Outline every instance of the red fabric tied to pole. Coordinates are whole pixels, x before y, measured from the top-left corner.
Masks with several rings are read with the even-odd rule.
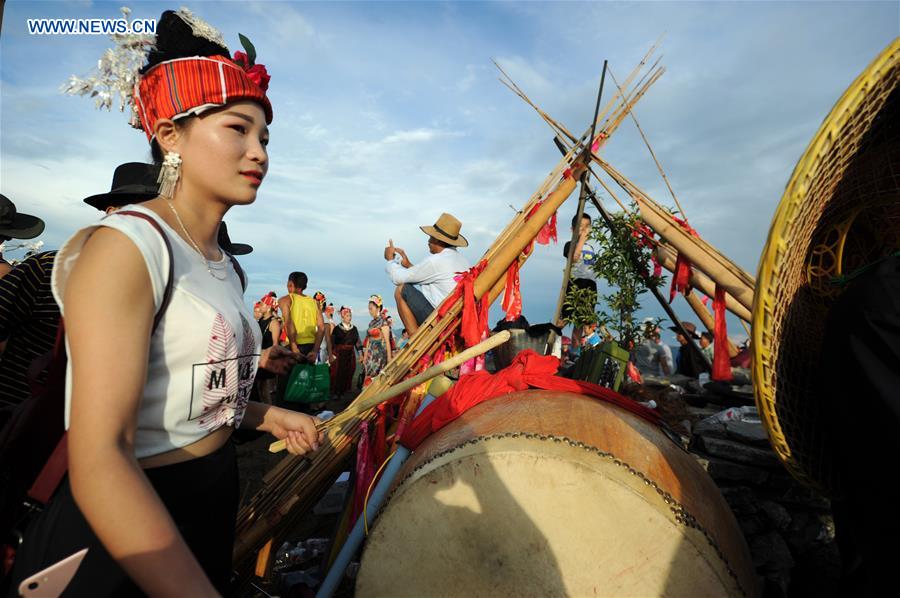
[[[679,252],[677,258],[672,279],[669,302],[671,303],[677,293],[682,293],[690,289],[690,279],[692,271],[692,266],[690,261]],[[692,236],[699,238],[697,231],[690,226],[686,220],[682,220],[673,216],[673,219],[685,230]]]
[[[486,297],[476,301],[474,294],[474,283],[478,276],[487,267],[487,263],[484,259],[468,271],[461,273],[456,277],[457,285],[454,290],[441,305],[438,312],[438,317],[443,317],[461,296],[463,300],[462,316],[460,328],[461,336],[466,347],[474,346],[481,341],[482,333],[488,329],[488,318],[489,302]]]
[[[730,358],[728,354],[728,342],[726,318],[725,312],[726,306],[725,289],[717,284],[713,303],[714,319],[714,357],[711,378],[716,381],[729,381],[733,378],[730,365]]]
[[[676,294],[686,292],[690,287],[690,280],[692,269],[690,261],[685,258],[680,252],[677,257],[671,284],[669,303],[673,301]]]
[[[653,276],[659,278],[662,274],[662,266],[654,252],[651,256],[651,261],[654,267],[653,270]]]
[[[522,302],[520,288],[520,264],[518,258],[510,264],[507,274],[502,307],[506,314],[505,320],[510,321],[514,320],[520,316],[522,311]]]
[[[639,247],[655,247],[654,236],[654,232],[646,224],[638,223],[636,227],[632,231],[631,236],[635,238]],[[654,251],[650,257],[653,267],[653,276],[659,278],[662,274],[662,267]]]
[[[557,225],[557,212],[554,212],[546,224],[540,230],[536,238],[537,243],[543,245],[548,245],[551,240],[554,244],[558,242]],[[536,208],[540,206],[543,202],[539,202],[535,207]]]
[[[360,424],[361,434],[357,447],[356,476],[353,499],[353,507],[350,519],[351,527],[363,509],[363,504],[368,487],[374,477],[375,467],[371,446],[369,431],[370,425],[369,421],[365,421]]]
[[[373,457],[372,461],[375,467],[379,467],[386,457],[386,430],[388,423],[388,404],[383,403],[377,406],[377,414],[375,420],[375,432],[371,450]]]
[[[552,356],[543,356],[529,349],[519,353],[510,366],[492,375],[485,371],[478,372],[460,377],[459,381],[438,399],[432,402],[406,429],[400,439],[400,443],[413,451],[430,435],[456,419],[468,410],[482,402],[514,392],[533,388],[583,394],[606,401],[631,412],[658,426],[662,422],[658,413],[608,388],[587,382],[568,379],[555,376],[559,366],[559,359]]]

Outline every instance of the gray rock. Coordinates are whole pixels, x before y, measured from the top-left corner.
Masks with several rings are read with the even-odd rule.
[[[725,424],[716,420],[705,419],[695,424],[693,431],[694,435],[724,439],[728,438],[727,430]]]
[[[775,529],[782,531],[786,530],[791,523],[792,518],[788,510],[778,503],[768,500],[763,500],[758,503],[759,510],[764,513]]]
[[[754,566],[766,572],[774,572],[787,570],[794,566],[794,561],[789,548],[781,536],[775,531],[753,537],[749,543]]]
[[[709,407],[700,407],[688,406],[686,409],[689,415],[690,415],[696,419],[705,419],[710,416],[717,414],[720,410],[719,408]]]
[[[732,441],[705,436],[700,436],[701,442],[706,452],[714,456],[750,465],[771,468],[780,468],[780,462],[773,451],[755,447]]]
[[[726,501],[737,516],[750,515],[757,513],[757,497],[750,488],[743,486],[730,487],[719,488]]]
[[[715,457],[708,457],[706,470],[715,481],[736,482],[740,482],[756,486],[764,484],[769,476],[768,470],[761,468],[751,467]]]
[[[740,421],[731,421],[724,424],[725,431],[728,438],[744,443],[759,446],[770,446],[768,437],[764,427],[761,423],[751,423]]]
[[[749,538],[767,530],[760,517],[753,515],[736,518],[745,538]]]
[[[830,512],[831,508],[830,501],[817,492],[798,484],[794,484],[784,492],[782,496],[777,499],[780,504],[791,506],[798,506],[807,508],[822,512]]]

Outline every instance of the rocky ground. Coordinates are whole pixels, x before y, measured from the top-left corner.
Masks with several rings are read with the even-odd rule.
[[[749,387],[712,389],[722,392],[710,392],[693,382],[677,389],[670,386],[647,386],[628,394],[635,394],[642,400],[654,400],[668,425],[680,434],[685,445],[715,481],[735,515],[746,539],[766,597],[801,596],[836,597],[840,563],[829,501],[796,482],[784,469],[770,445],[764,429],[756,413]]]

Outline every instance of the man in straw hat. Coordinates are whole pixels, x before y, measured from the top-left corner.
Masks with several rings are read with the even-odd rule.
[[[428,237],[429,256],[414,266],[403,249],[395,247],[390,239],[383,255],[387,261],[386,271],[396,287],[394,296],[399,314],[404,326],[411,336],[439,304],[452,292],[456,285],[454,276],[469,269],[469,262],[457,252],[457,247],[468,247],[468,242],[460,233],[462,223],[449,213],[442,213],[434,225],[419,227]]]

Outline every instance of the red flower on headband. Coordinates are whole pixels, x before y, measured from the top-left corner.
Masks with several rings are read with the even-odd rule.
[[[239,34],[240,41],[246,52],[236,51],[232,60],[244,70],[248,78],[254,83],[264,92],[266,92],[271,78],[263,64],[256,64],[256,50],[251,41],[241,34]]]
[[[265,66],[260,64],[256,64],[248,70],[246,70],[247,77],[265,92],[268,88],[269,82],[271,78],[267,71]]]
[[[261,64],[254,64],[246,52],[236,51],[232,60],[243,69],[250,80],[264,91],[267,91],[271,77],[268,73],[265,66]]]
[[[240,51],[236,51],[232,60],[246,71],[250,68],[251,64],[249,57],[245,52]]]

